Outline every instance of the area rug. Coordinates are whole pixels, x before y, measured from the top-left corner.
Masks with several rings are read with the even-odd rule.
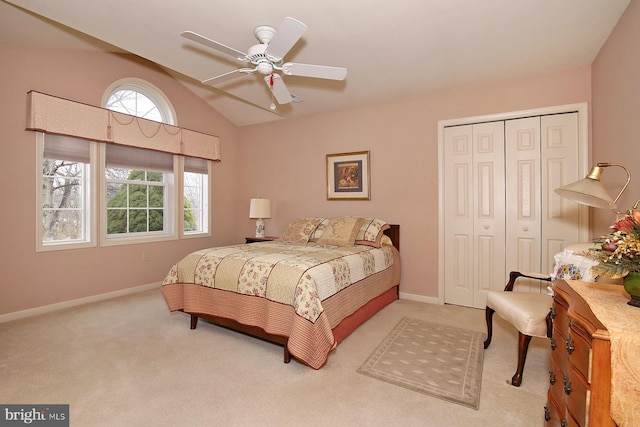
[[[377,347],[357,372],[399,386],[475,409],[479,407],[484,349],[483,344],[486,334],[456,327],[404,317]]]

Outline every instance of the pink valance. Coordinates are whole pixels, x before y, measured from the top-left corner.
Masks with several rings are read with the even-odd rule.
[[[202,133],[93,106],[33,91],[29,91],[28,100],[27,130],[70,136],[107,143],[112,143],[216,161],[220,161],[220,141],[219,137]]]

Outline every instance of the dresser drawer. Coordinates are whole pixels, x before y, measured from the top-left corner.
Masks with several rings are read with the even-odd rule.
[[[550,375],[549,380],[550,384],[549,388],[549,392],[553,397],[557,404],[564,406],[565,402],[565,397],[566,395],[564,391],[563,378],[566,374],[568,369],[568,362],[566,352],[563,346],[560,346],[552,351],[552,361],[550,369]],[[557,338],[561,343],[564,343],[564,337],[558,333]]]
[[[567,351],[569,355],[569,361],[582,376],[586,382],[590,382],[590,378],[591,366],[590,368],[591,343],[580,335],[572,332],[566,340],[565,340]]]
[[[554,302],[553,309],[555,313],[553,320],[553,326],[562,332],[562,334],[566,337],[569,332],[567,309],[563,303],[565,303],[562,299],[556,298]]]
[[[565,392],[570,391],[566,397],[567,412],[577,421],[578,425],[584,426],[585,424],[589,404],[588,400],[589,394],[589,386],[581,375],[575,370],[573,366],[570,366],[567,377],[568,381],[565,387]]]
[[[551,395],[549,392],[547,403],[545,407],[545,420],[546,422],[545,426],[558,426],[558,427],[562,426],[562,422],[565,418],[565,404],[558,404]]]

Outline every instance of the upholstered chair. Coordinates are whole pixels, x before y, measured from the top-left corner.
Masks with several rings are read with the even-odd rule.
[[[551,282],[551,275],[543,275],[536,273],[523,273],[516,271],[511,271],[508,282],[503,291],[488,291],[487,296],[486,309],[485,313],[487,326],[487,336],[484,346],[485,350],[489,347],[492,337],[492,322],[493,314],[497,313],[500,317],[514,326],[519,331],[517,369],[510,381],[511,385],[519,387],[521,383],[529,344],[533,336],[552,338],[552,321],[551,317],[552,297],[546,293],[518,292],[513,290],[517,280],[521,278],[535,279]]]

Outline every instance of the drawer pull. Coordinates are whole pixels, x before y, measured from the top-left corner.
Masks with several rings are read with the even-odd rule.
[[[567,395],[570,395],[572,391],[572,387],[568,377],[569,376],[565,375],[564,374],[563,379],[564,390]]]
[[[566,427],[568,424],[568,423],[567,419],[563,419],[562,421],[561,419],[561,425],[562,427]]]
[[[550,412],[547,406],[545,406],[544,409],[544,415],[545,421],[550,421],[551,417]]]
[[[570,336],[566,338],[566,348],[567,352],[569,355],[572,354],[575,348],[574,343],[571,338]]]
[[[556,339],[555,341],[555,337],[552,337],[550,340],[550,345],[552,350],[555,350],[557,346]]]
[[[550,370],[549,373],[549,380],[551,385],[554,385],[556,382],[556,377],[552,370]]]

